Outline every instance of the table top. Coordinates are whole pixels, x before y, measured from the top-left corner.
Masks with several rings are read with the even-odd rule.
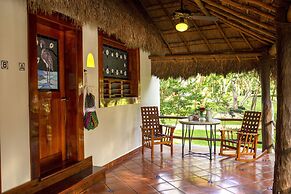
[[[220,124],[221,121],[218,119],[212,119],[209,121],[190,121],[187,119],[182,119],[178,121],[182,124],[191,125],[216,125]]]

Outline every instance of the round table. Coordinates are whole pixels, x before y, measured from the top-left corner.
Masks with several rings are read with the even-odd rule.
[[[187,119],[183,119],[178,121],[182,124],[182,157],[184,157],[184,155],[198,155],[205,156],[209,157],[210,160],[212,160],[212,145],[214,142],[214,154],[216,154],[216,127],[221,121],[217,119],[212,119],[209,121],[190,121]],[[193,152],[191,150],[191,142],[193,138],[194,133],[195,125],[201,125],[205,126],[205,130],[207,138],[209,149],[209,153],[205,153]],[[185,141],[187,134],[188,132],[189,144],[189,152],[188,154],[184,154]],[[208,139],[208,127],[209,125],[210,136]],[[213,137],[214,134],[214,139]]]

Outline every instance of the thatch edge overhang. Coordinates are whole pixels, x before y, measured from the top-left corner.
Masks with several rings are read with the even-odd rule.
[[[208,75],[213,73],[222,75],[226,75],[229,73],[237,73],[253,71],[254,70],[258,72],[260,69],[261,64],[259,60],[252,58],[254,59],[248,59],[241,61],[236,60],[238,59],[215,60],[209,61],[211,60],[202,60],[198,61],[194,60],[176,60],[158,61],[152,60],[151,65],[151,71],[152,75],[156,76],[161,79],[167,79],[171,77],[174,78],[180,78],[186,79],[190,77],[195,76],[198,74],[204,75]]]
[[[120,1],[116,0],[107,1],[101,0],[72,0],[68,1],[64,0],[28,0],[28,7],[31,12],[35,13],[39,11],[49,14],[56,12],[61,13],[74,19],[78,25],[88,24],[89,23],[94,25],[101,29],[108,34],[116,36],[119,39],[129,48],[140,48],[153,54],[163,54],[167,51],[157,32],[150,23],[146,21],[130,1],[124,0]]]

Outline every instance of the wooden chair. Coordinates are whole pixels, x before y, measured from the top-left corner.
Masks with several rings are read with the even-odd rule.
[[[163,149],[163,145],[169,146],[171,150],[171,156],[173,153],[173,135],[175,128],[174,126],[162,125],[160,124],[159,117],[158,107],[156,106],[149,106],[145,107],[141,107],[142,124],[141,128],[142,134],[142,154],[144,154],[144,147],[150,148],[151,150],[151,157],[153,160],[154,152],[154,145],[158,144],[159,145],[162,153]]]
[[[261,112],[258,112],[246,111],[243,118],[242,125],[240,129],[236,131],[229,129],[222,129],[220,130],[221,134],[221,140],[220,155],[232,156],[236,156],[236,160],[241,161],[252,161],[256,159],[256,154],[258,138],[258,129],[260,121],[261,116]],[[247,157],[252,156],[251,160]]]

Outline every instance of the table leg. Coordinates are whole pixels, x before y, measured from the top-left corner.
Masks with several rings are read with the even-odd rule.
[[[182,158],[184,158],[184,151],[185,139],[184,132],[185,128],[184,130],[184,124],[182,124]]]
[[[216,125],[214,125],[214,154],[216,154]]]
[[[210,160],[212,160],[212,148],[213,134],[213,130],[212,132],[213,129],[211,124],[210,127]]]
[[[188,129],[188,133],[189,147],[189,153],[191,153],[191,134],[190,136],[191,128],[190,130],[191,126],[189,124]]]

